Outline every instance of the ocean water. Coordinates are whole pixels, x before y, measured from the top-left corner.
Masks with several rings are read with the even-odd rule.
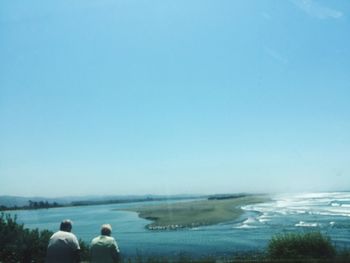
[[[318,230],[331,237],[334,243],[338,246],[345,246],[350,247],[350,192],[332,192],[330,193],[315,193],[293,194],[275,195],[272,202],[246,206],[242,208],[247,212],[252,212],[255,214],[249,218],[237,227],[277,229],[281,232],[293,231],[303,231]]]
[[[330,236],[337,247],[350,247],[350,192],[334,192],[330,193],[318,193],[274,195],[271,202],[246,206],[242,207],[245,213],[237,220],[216,225],[168,231],[151,231],[144,228],[150,221],[140,218],[133,212],[113,210],[139,205],[138,203],[75,207],[22,211],[11,211],[17,215],[19,222],[24,223],[26,227],[44,229],[57,230],[61,220],[68,218],[74,221],[73,231],[78,237],[88,242],[99,233],[100,224],[109,223],[113,226],[113,235],[117,240],[121,250],[125,256],[134,256],[138,254],[153,254],[169,256],[175,256],[181,253],[187,253],[194,256],[211,255],[217,255],[222,256],[236,252],[265,249],[269,240],[274,234],[295,231],[320,231]],[[149,202],[148,205],[163,202]]]

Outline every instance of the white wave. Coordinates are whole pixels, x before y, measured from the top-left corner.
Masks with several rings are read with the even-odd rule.
[[[272,220],[273,216],[269,216],[268,214],[263,214],[259,216],[258,215],[257,219],[260,223],[264,223],[268,222]]]
[[[310,223],[302,221],[298,222],[300,223],[295,224],[296,227],[316,227],[321,226],[317,223]]]
[[[336,193],[309,193],[305,194],[285,195],[277,195],[273,197],[274,201],[271,202],[245,206],[243,209],[247,211],[256,211],[262,213],[267,213],[287,215],[292,214],[317,214],[317,212],[323,212],[327,211],[331,213],[335,212],[334,209],[339,207],[343,209],[343,210],[335,213],[340,214],[350,214],[350,209],[348,209],[350,206],[350,193]]]
[[[243,224],[250,224],[255,223],[258,221],[256,219],[252,217],[248,217],[244,222],[243,220]]]
[[[241,223],[237,225],[236,224],[233,228],[241,229],[250,228],[257,228],[256,224],[255,226],[254,224],[260,223],[259,222],[256,218],[250,217],[249,217]]]
[[[335,199],[344,198],[348,199],[350,197],[350,193],[348,192],[324,192],[320,193],[307,193],[292,195],[293,196],[297,198],[304,199]]]
[[[324,211],[328,211],[333,213],[337,213],[350,215],[350,212],[349,207],[343,205],[340,207],[331,207],[333,208],[322,210]]]
[[[317,193],[295,194],[282,194],[273,196],[271,202],[248,205],[242,208],[246,211],[258,212],[260,215],[253,220],[252,218],[243,222],[239,225],[236,225],[236,228],[252,228],[259,227],[268,222],[274,224],[292,225],[296,227],[303,227],[307,228],[320,227],[334,227],[336,220],[340,217],[345,217],[350,218],[350,192],[345,192],[339,193],[334,192],[330,193]],[[314,221],[324,222],[324,220],[329,220],[330,223],[320,224]],[[293,224],[289,218],[298,218]]]
[[[271,219],[259,219],[257,220],[261,223],[265,223],[271,221]]]
[[[233,228],[240,229],[248,229],[257,228],[257,226],[254,226],[246,224],[242,224],[237,226],[236,226]]]
[[[314,215],[329,216],[335,216],[350,217],[350,214],[348,213],[332,212],[326,211],[328,212],[313,212]]]

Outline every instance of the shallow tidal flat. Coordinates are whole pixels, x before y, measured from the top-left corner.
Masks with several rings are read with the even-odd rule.
[[[250,195],[246,196],[221,200],[213,199],[215,200],[200,200],[185,202],[181,202],[158,205],[150,205],[131,208],[126,210],[137,212],[141,218],[147,219],[153,221],[152,223],[147,225],[146,227],[151,230],[166,230],[195,227],[207,225],[212,225],[237,219],[245,212],[240,207],[251,204],[265,202],[269,200],[268,196],[260,195]]]

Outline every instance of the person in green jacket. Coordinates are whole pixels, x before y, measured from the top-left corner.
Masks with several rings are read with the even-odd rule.
[[[116,263],[120,261],[120,252],[116,241],[112,236],[111,238],[112,228],[110,224],[105,224],[101,226],[101,235],[94,238],[91,243],[91,247],[90,251],[91,255],[91,263]]]

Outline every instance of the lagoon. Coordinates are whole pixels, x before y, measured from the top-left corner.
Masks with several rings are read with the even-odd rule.
[[[124,255],[133,257],[139,253],[175,256],[181,253],[188,253],[194,256],[210,255],[221,256],[237,252],[263,250],[273,234],[292,231],[311,231],[318,230],[330,236],[337,247],[350,247],[350,192],[282,194],[271,196],[272,200],[264,203],[248,205],[243,207],[245,212],[236,220],[210,226],[173,230],[153,231],[146,228],[151,221],[140,218],[137,213],[119,209],[128,209],[142,205],[166,204],[166,201],[142,203],[119,204],[55,208],[51,209],[11,211],[12,214],[16,214],[19,222],[30,228],[48,229],[54,231],[58,230],[60,220],[68,218],[74,221],[73,231],[78,237],[88,242],[99,233],[100,224],[109,223],[113,226],[113,235],[117,240]]]

